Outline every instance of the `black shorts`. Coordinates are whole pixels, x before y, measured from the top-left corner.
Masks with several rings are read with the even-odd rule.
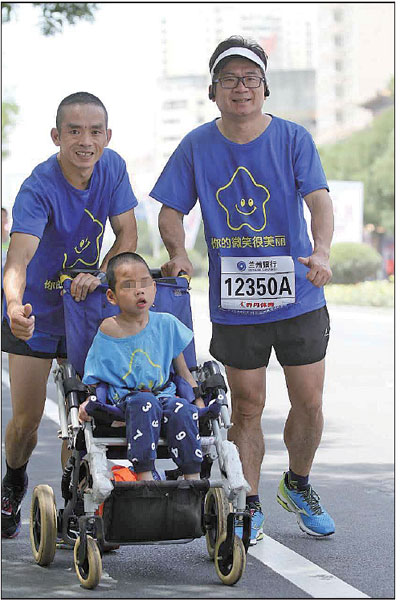
[[[32,338],[27,342],[14,336],[11,330],[7,319],[3,317],[2,326],[2,351],[13,354],[46,359],[63,358],[67,358],[65,336],[46,333],[35,330]]]
[[[292,366],[312,364],[321,360],[325,357],[330,331],[330,322],[327,307],[309,312],[293,318],[268,323],[244,325],[227,325],[212,323],[212,339],[210,345],[210,352],[212,356],[226,366],[246,370],[255,369],[268,365],[272,347],[281,366]]]

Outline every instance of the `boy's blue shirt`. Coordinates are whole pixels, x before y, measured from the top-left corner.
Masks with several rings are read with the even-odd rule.
[[[63,268],[91,268],[96,269],[99,265],[101,247],[107,218],[126,212],[138,204],[130,184],[125,162],[116,152],[106,148],[99,160],[95,165],[89,186],[86,190],[78,190],[66,180],[58,163],[56,154],[36,167],[28,178],[24,181],[16,198],[13,210],[13,221],[11,233],[18,232],[33,235],[40,239],[39,246],[27,269],[26,287],[23,302],[32,304],[36,330],[59,336],[65,334],[64,321],[59,273]]]
[[[244,324],[270,322],[293,317],[325,306],[324,290],[315,286],[306,279],[308,270],[296,258],[311,256],[313,249],[308,234],[303,208],[303,197],[317,189],[329,189],[313,139],[305,128],[295,123],[272,116],[270,124],[260,136],[246,144],[237,144],[224,137],[219,130],[215,120],[196,128],[183,139],[169,160],[150,195],[160,202],[187,215],[199,199],[201,207],[209,258],[210,304],[211,321],[224,324]]]
[[[172,361],[184,350],[193,338],[193,332],[172,315],[167,313],[149,312],[149,321],[145,328],[137,334],[122,338],[117,338],[106,335],[99,329],[89,350],[86,360],[83,382],[89,385],[105,382],[108,386],[107,398],[116,404],[129,390],[150,389],[161,387],[167,383],[170,375]],[[173,382],[165,389],[156,396],[161,397],[174,396],[177,390]]]

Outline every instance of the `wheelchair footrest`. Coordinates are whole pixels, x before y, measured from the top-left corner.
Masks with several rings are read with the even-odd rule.
[[[104,537],[107,542],[165,541],[169,540],[190,539],[201,537],[204,533],[202,521],[202,504],[204,497],[210,486],[207,479],[192,481],[181,480],[177,481],[160,481],[116,482],[114,490],[104,503],[103,517],[104,527]]]

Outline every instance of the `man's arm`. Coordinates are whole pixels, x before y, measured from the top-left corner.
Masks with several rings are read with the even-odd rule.
[[[116,255],[123,252],[135,252],[137,247],[137,225],[134,211],[133,209],[116,216],[110,217],[111,226],[116,237],[113,245],[103,260],[100,269],[101,271],[105,271],[109,260]]]
[[[319,189],[305,196],[304,199],[311,213],[311,228],[314,245],[314,249],[312,255],[306,258],[302,257],[298,258],[299,262],[309,268],[307,279],[313,284],[318,287],[322,287],[330,281],[332,274],[329,264],[330,249],[333,233],[334,223],[333,208],[331,199],[326,189]]]
[[[191,277],[193,273],[193,267],[188,257],[185,247],[185,233],[183,225],[183,213],[164,205],[163,205],[160,211],[158,220],[160,235],[169,254],[170,260],[160,267],[164,276],[177,276],[180,271],[184,271]]]
[[[3,287],[7,302],[7,311],[10,321],[10,327],[14,336],[23,340],[29,340],[32,336],[34,331],[35,321],[34,316],[31,315],[32,311],[32,306],[28,303],[23,306],[23,297],[26,285],[26,270],[38,247],[40,240],[35,236],[23,233],[16,232],[12,234],[8,251],[3,278]]]
[[[105,272],[109,260],[116,254],[127,251],[135,251],[137,246],[137,227],[135,215],[133,209],[110,218],[111,226],[116,237],[114,243],[108,253],[104,258],[100,267],[101,271]],[[100,279],[90,274],[82,273],[77,275],[71,283],[71,294],[76,301],[84,300],[88,294],[94,291],[100,284]]]

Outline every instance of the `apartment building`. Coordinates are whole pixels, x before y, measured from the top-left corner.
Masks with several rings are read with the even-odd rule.
[[[159,108],[156,118],[156,156],[157,168],[163,165],[181,139],[188,131],[218,115],[217,107],[208,98],[209,73],[208,66],[209,57],[219,41],[235,33],[258,40],[269,56],[267,76],[271,92],[263,110],[303,124],[311,132],[317,143],[333,142],[364,126],[371,120],[372,114],[365,106],[365,102],[385,86],[394,72],[393,32],[394,9],[392,3],[308,3],[286,4],[264,3],[194,4],[171,5],[162,15],[160,30],[161,39],[162,73],[159,83]]]

